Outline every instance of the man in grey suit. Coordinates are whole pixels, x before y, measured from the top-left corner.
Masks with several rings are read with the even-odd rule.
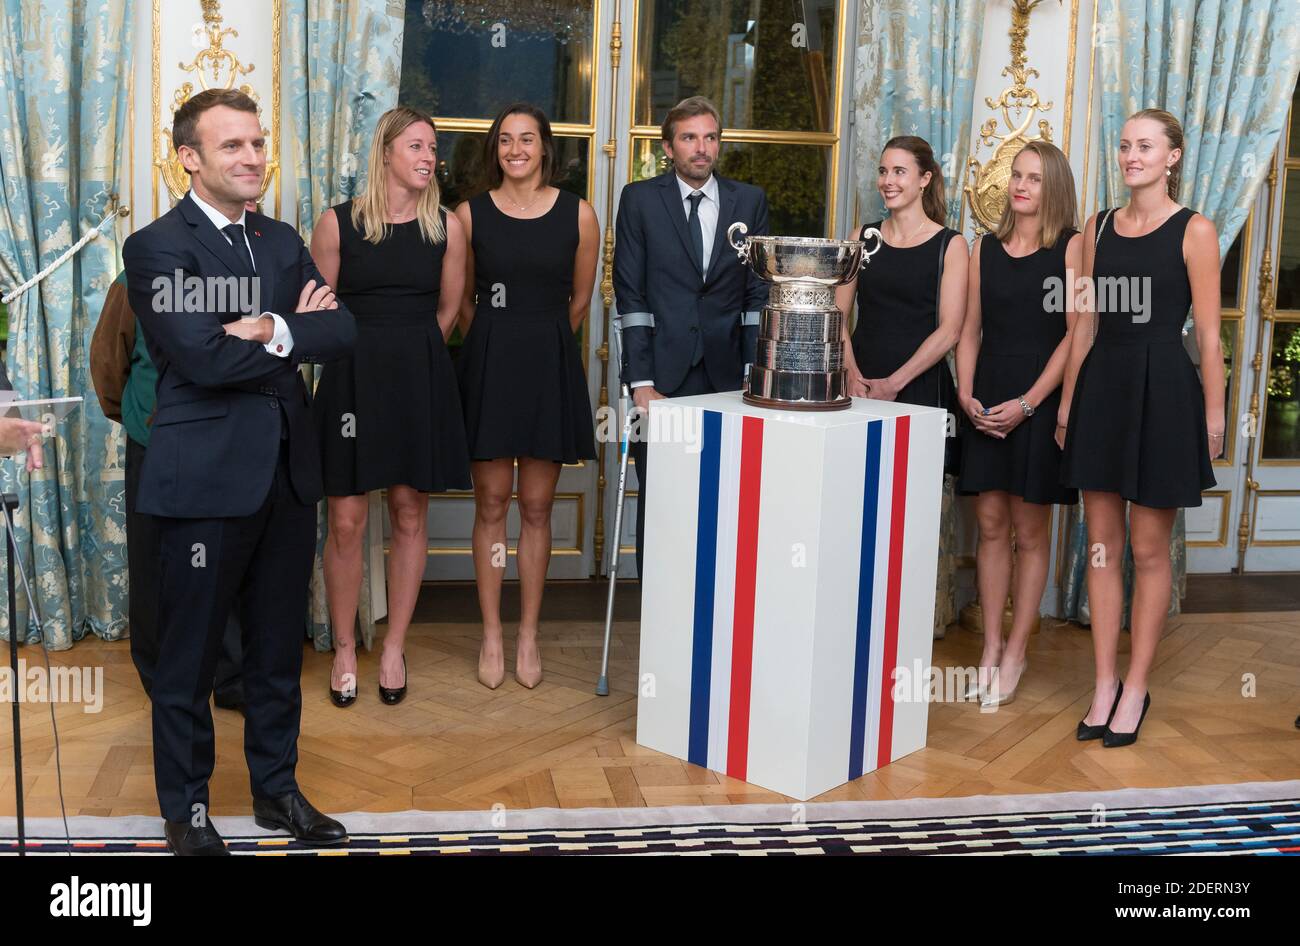
[[[767,300],[767,287],[739,259],[724,237],[732,223],[743,220],[751,236],[768,233],[768,209],[765,193],[758,187],[720,177],[712,171],[718,159],[722,129],[718,111],[707,99],[697,96],[682,101],[669,112],[662,126],[662,146],[674,168],[654,179],[631,183],[622,190],[617,214],[614,274],[618,326],[623,340],[622,378],[631,386],[636,407],[644,412],[651,400],[740,389],[756,348],[760,310]],[[639,484],[636,544],[638,575],[642,570],[644,521],[647,491],[646,445],[644,435],[630,444]]]

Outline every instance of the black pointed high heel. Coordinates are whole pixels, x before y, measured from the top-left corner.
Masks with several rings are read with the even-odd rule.
[[[403,685],[398,688],[389,688],[385,687],[381,684],[378,688],[381,701],[388,705],[396,705],[404,699],[407,689],[407,670],[405,657],[403,653]]]
[[[329,689],[331,702],[338,708],[346,708],[352,705],[356,701],[357,695],[357,688],[355,684],[355,674],[354,681],[352,686],[343,690],[336,690],[331,685]]]
[[[1134,744],[1137,740],[1139,732],[1151,703],[1149,690],[1144,697],[1143,708],[1137,725],[1134,731],[1117,733],[1110,729],[1108,723],[1104,733],[1102,742],[1105,748],[1115,748],[1128,746]]]
[[[1092,726],[1086,725],[1085,721],[1080,721],[1076,731],[1076,737],[1078,741],[1086,741],[1103,738],[1108,726],[1116,711],[1123,689],[1123,682],[1119,681],[1115,698],[1105,724]]]

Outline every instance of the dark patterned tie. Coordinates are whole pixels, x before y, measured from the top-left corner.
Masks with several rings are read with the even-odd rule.
[[[255,274],[256,270],[253,265],[248,246],[244,236],[244,227],[239,224],[230,224],[221,230],[231,240],[232,246],[237,256],[247,268],[248,272]]]
[[[699,206],[705,195],[700,191],[694,191],[688,196],[691,206],[688,217],[688,228],[696,261],[700,265],[702,273],[706,272],[704,262],[704,250],[702,228],[699,212]]]
[[[702,224],[699,215],[699,207],[704,195],[702,191],[693,191],[687,198],[691,204],[688,220],[688,229],[696,261],[700,264],[701,272],[707,275],[707,271],[704,264]],[[703,358],[704,351],[702,335],[702,327],[696,325],[694,349],[692,355],[692,367],[699,365]]]

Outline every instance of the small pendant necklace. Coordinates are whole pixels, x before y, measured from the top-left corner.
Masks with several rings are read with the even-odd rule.
[[[921,223],[921,225],[910,235],[900,239],[897,245],[901,248],[908,248],[912,239],[919,235],[929,222],[928,218]],[[892,229],[901,234],[901,229],[899,225],[891,219]]]
[[[544,190],[540,188],[532,200],[527,204],[520,204],[512,198],[508,196],[506,198],[509,202],[517,211],[521,213],[525,212],[538,202]]]

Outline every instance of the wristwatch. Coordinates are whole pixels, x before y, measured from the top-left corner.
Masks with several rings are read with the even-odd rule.
[[[1023,412],[1026,417],[1031,417],[1035,412],[1035,408],[1027,403],[1022,395],[1018,400]]]

